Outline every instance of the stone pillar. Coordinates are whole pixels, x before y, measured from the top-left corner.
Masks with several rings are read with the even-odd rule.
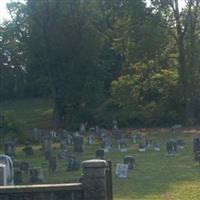
[[[109,177],[107,176],[111,176],[109,172],[110,168],[109,169],[109,164],[107,161],[103,160],[87,160],[89,161],[85,161],[82,163],[83,171],[83,175],[82,180],[84,192],[84,200],[111,200],[113,195],[108,193],[112,193],[112,190],[110,189],[112,186],[112,181],[109,182]]]

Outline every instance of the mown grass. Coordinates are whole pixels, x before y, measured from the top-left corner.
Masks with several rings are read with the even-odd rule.
[[[113,149],[108,153],[106,155],[106,159],[112,160],[113,166],[113,179],[114,199],[117,200],[200,200],[200,171],[199,164],[193,160],[192,145],[192,138],[197,134],[198,130],[190,131],[192,130],[187,130],[173,134],[172,134],[170,130],[164,129],[158,129],[156,130],[149,129],[141,131],[144,136],[155,140],[161,143],[161,152],[148,151],[143,153],[138,152],[137,145],[131,143],[127,136],[127,140],[129,148],[127,153],[122,153],[117,150],[116,144],[113,145]],[[29,123],[24,126],[27,128],[40,127],[40,125],[45,127],[45,123],[49,127],[48,123],[50,119],[49,113],[47,119],[42,117],[44,113],[49,112],[50,114],[50,103],[46,103],[42,100],[37,102],[19,102],[9,105],[9,103],[3,106],[4,111],[8,111],[12,110],[15,116],[18,116],[18,120]],[[22,147],[17,147],[17,153],[16,160],[26,160],[30,163],[32,167],[42,167],[44,172],[45,183],[61,183],[65,182],[78,181],[81,175],[81,170],[76,172],[70,172],[66,171],[66,165],[65,161],[58,161],[58,170],[50,177],[48,173],[48,163],[44,158],[38,146],[34,146],[34,157],[25,157],[22,151]],[[129,171],[127,179],[122,179],[116,178],[114,173],[116,164],[123,161],[124,156],[127,155],[134,155],[136,159],[136,165],[135,169]],[[184,139],[186,145],[184,149],[179,151],[178,155],[172,156],[166,156],[165,145],[166,141],[171,138]],[[100,145],[97,140],[94,145],[86,145],[84,153],[77,156],[81,160],[92,159],[95,155],[95,151]],[[57,154],[58,150],[58,144],[54,144],[54,153]],[[69,154],[73,153],[71,146],[68,150]],[[125,130],[125,132],[130,132],[130,130]],[[29,119],[33,116],[34,120]],[[0,109],[3,107],[0,104]]]

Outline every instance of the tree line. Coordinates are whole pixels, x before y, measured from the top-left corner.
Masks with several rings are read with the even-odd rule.
[[[181,0],[152,0],[148,6],[144,0],[42,0],[38,1],[28,0],[24,3],[12,2],[7,5],[11,20],[4,21],[0,26],[0,101],[16,98],[41,97],[51,98],[53,103],[53,119],[57,127],[64,126],[71,127],[85,121],[95,124],[109,125],[116,118],[122,126],[156,126],[171,125],[175,123],[190,125],[198,124],[200,117],[200,34],[200,0],[186,0],[184,9],[180,7]]]

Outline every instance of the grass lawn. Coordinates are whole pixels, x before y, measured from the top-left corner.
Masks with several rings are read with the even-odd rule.
[[[137,145],[133,144],[127,139],[129,149],[127,153],[122,153],[117,150],[117,146],[114,144],[112,151],[106,154],[106,159],[112,160],[113,166],[113,179],[114,199],[117,200],[184,200],[200,200],[200,168],[198,163],[194,162],[192,150],[192,138],[197,134],[198,130],[185,130],[173,135],[170,130],[164,129],[148,129],[146,130],[142,130],[142,134],[161,143],[161,151],[159,152],[150,151],[142,152],[138,152]],[[36,127],[40,128],[45,126],[50,127],[48,124],[51,120],[50,115],[51,112],[50,103],[42,100],[34,100],[32,101],[24,101],[0,104],[0,111],[12,112],[16,119],[23,123],[26,129],[30,129]],[[48,174],[48,165],[41,153],[38,146],[34,146],[34,157],[25,157],[22,152],[20,145],[17,149],[17,155],[16,160],[25,160],[29,161],[32,167],[42,167],[44,171],[45,183],[60,183],[74,181],[78,181],[78,179],[81,175],[81,171],[75,172],[66,172],[66,165],[64,161],[59,161],[58,165],[58,169],[54,175],[50,176]],[[116,163],[122,162],[125,155],[134,155],[136,159],[136,165],[135,169],[129,171],[127,179],[122,179],[116,178],[114,174]],[[170,138],[184,139],[186,145],[184,149],[179,151],[178,155],[172,156],[166,156],[165,143]],[[78,156],[78,158],[82,160],[94,158],[95,150],[100,146],[97,140],[94,145],[86,146],[84,154]],[[58,149],[58,145],[54,143],[54,152],[57,153]],[[70,148],[69,153],[73,150]],[[130,132],[127,129],[126,132]]]

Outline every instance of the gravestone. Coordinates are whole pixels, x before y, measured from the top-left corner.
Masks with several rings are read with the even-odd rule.
[[[43,140],[42,145],[42,149],[46,160],[48,160],[50,158],[52,151],[52,142],[50,138],[48,137],[44,137]]]
[[[120,152],[127,152],[128,150],[127,145],[123,139],[118,145],[118,148]]]
[[[79,129],[80,133],[80,134],[84,135],[86,132],[86,124],[84,123],[83,122],[80,126],[80,131]]]
[[[96,151],[96,158],[99,159],[104,159],[104,150],[103,149],[99,149],[97,150]]]
[[[133,169],[135,164],[135,160],[133,156],[125,156],[124,160],[124,164],[127,164],[128,165],[128,169]]]
[[[14,172],[14,184],[17,185],[21,185],[23,182],[23,178],[22,171],[17,169],[15,169]]]
[[[76,155],[72,155],[68,157],[68,160],[67,171],[76,171],[80,169],[80,161],[77,160],[75,156]]]
[[[5,155],[9,156],[10,157],[15,157],[16,154],[16,150],[15,143],[10,141],[10,142],[5,143],[4,146],[4,151]]]
[[[26,172],[24,173],[28,173],[28,171],[29,167],[30,167],[28,162],[24,161],[21,161],[19,165],[20,170]]]
[[[62,140],[61,142],[60,140],[60,149],[65,150],[67,150],[67,147],[68,145],[66,140]]]
[[[109,138],[105,137],[104,137],[102,141],[101,147],[104,151],[105,152],[109,152],[111,150],[112,146],[111,140]]]
[[[60,151],[59,149],[58,158],[60,160],[65,160],[65,159],[68,155],[66,150],[61,149]]]
[[[42,168],[38,167],[34,167],[36,168],[29,168],[29,183],[32,184],[40,184],[44,182],[43,173]]]
[[[184,141],[182,139],[178,139],[177,141],[176,139],[177,144],[177,148],[181,150],[183,150],[185,145]]]
[[[57,167],[57,158],[55,157],[51,157],[50,156],[48,165],[49,167],[49,174],[52,174],[56,171]]]
[[[128,164],[122,164],[118,163],[116,167],[116,172],[115,173],[118,178],[127,178],[128,170]]]
[[[75,136],[74,139],[74,153],[82,153],[84,149],[84,138],[81,136]]]
[[[87,143],[90,145],[94,143],[94,136],[93,135],[89,135],[87,138]]]
[[[118,130],[118,124],[117,120],[113,120],[112,125],[112,130]]]
[[[13,162],[11,158],[9,156],[5,155],[0,155],[0,166],[1,164],[0,173],[0,180],[1,178],[0,182],[5,185],[13,185],[14,183],[14,177]]]
[[[146,145],[144,143],[140,142],[139,147],[139,152],[145,152],[146,150]]]
[[[145,141],[145,145],[147,149],[149,149],[153,147],[153,141],[149,139],[146,139]]]
[[[160,144],[159,144],[155,142],[154,145],[154,150],[158,152],[160,151]]]
[[[33,154],[33,149],[31,145],[28,145],[22,149],[26,156],[32,156]]]
[[[176,124],[171,127],[173,133],[174,133],[181,130],[182,129],[182,125],[180,124]]]
[[[177,144],[176,140],[169,140],[166,145],[167,155],[175,155],[177,152]]]
[[[195,153],[196,152],[200,152],[200,138],[194,138],[193,141],[193,152]]]

